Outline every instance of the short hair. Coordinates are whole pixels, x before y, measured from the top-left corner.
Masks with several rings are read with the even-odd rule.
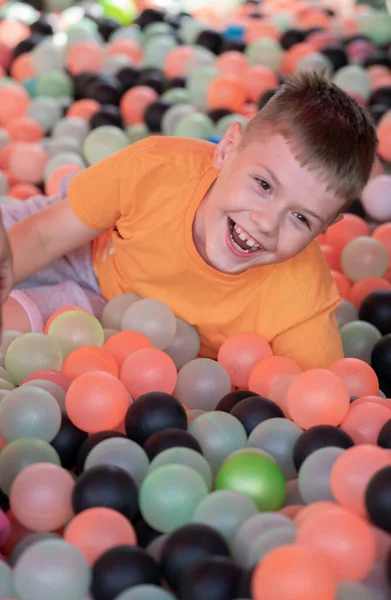
[[[244,146],[255,139],[261,139],[265,135],[276,133],[281,134],[289,144],[296,159],[301,165],[318,172],[321,180],[325,182],[328,190],[332,190],[341,200],[344,205],[348,205],[360,196],[369,179],[376,157],[378,142],[375,124],[367,111],[361,108],[357,102],[340,88],[325,77],[312,72],[301,72],[287,80],[249,123],[244,133],[243,140]]]

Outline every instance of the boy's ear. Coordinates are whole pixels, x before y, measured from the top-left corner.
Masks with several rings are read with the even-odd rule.
[[[237,149],[240,144],[242,137],[243,133],[241,124],[238,122],[234,122],[228,129],[221,140],[217,145],[214,155],[213,163],[215,168],[221,170],[228,157]]]

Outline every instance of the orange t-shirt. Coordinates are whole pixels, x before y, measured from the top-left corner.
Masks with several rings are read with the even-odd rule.
[[[111,156],[74,177],[70,185],[68,198],[73,211],[86,226],[107,231],[93,241],[93,264],[103,296],[108,300],[121,293],[134,292],[145,298],[154,298],[167,304],[178,317],[197,327],[201,338],[201,355],[215,358],[219,347],[226,338],[238,332],[257,332],[271,343],[274,353],[293,358],[304,368],[325,367],[343,356],[334,310],[339,302],[338,292],[316,241],[293,258],[281,264],[256,267],[238,275],[224,274],[207,265],[197,251],[192,237],[192,225],[198,206],[219,173],[212,165],[214,145],[204,141],[165,137],[152,137],[135,144]]]

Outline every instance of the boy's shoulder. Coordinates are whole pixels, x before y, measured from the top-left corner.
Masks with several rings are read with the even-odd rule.
[[[211,167],[215,148],[215,144],[202,140],[190,138],[182,138],[166,136],[152,136],[131,145],[132,153],[137,152],[143,160],[150,161],[155,164],[159,163],[162,165],[167,164],[174,168],[197,170],[207,169]]]

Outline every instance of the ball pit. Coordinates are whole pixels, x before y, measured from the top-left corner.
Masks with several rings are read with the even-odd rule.
[[[0,12],[0,193],[5,202],[59,192],[61,180],[149,135],[172,135],[218,142],[234,121],[245,127],[250,117],[269,100],[285,76],[304,70],[323,72],[368,109],[377,126],[380,152],[369,182],[351,211],[319,237],[320,246],[343,300],[337,311],[345,358],[325,368],[303,372],[293,360],[273,355],[267,339],[244,331],[222,342],[217,361],[199,357],[200,339],[197,330],[161,302],[132,293],[122,293],[106,304],[100,320],[72,305],[55,312],[37,334],[5,330],[0,345],[0,547],[0,598],[23,600],[388,600],[391,593],[391,191],[391,18],[388,13],[363,6],[343,15],[335,2],[303,5],[296,0],[231,1],[228,6],[193,9],[191,0],[177,3],[181,10],[171,12],[151,2],[36,0],[30,3],[3,3]]]

